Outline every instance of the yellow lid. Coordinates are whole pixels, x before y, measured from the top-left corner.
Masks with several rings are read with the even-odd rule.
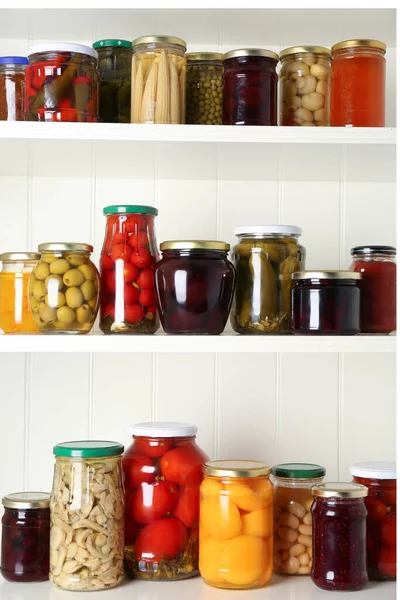
[[[330,498],[338,498],[349,499],[366,497],[368,494],[368,488],[364,485],[352,483],[332,482],[328,483],[318,484],[312,487],[312,494],[317,497]]]
[[[195,52],[191,53],[187,53],[186,56],[187,61],[211,61],[209,62],[215,61],[222,62],[223,58],[224,55],[222,53],[210,52]]]
[[[382,51],[384,54],[386,51],[386,44],[380,41],[371,39],[355,39],[343,41],[332,46],[332,53],[346,48],[365,47],[373,48]]]
[[[182,39],[177,37],[165,35],[149,35],[147,36],[143,36],[139,37],[132,41],[132,46],[134,47],[141,44],[153,44],[157,43],[164,44],[178,45],[183,47],[186,52],[187,43]]]
[[[216,461],[207,461],[203,467],[203,473],[208,476],[240,478],[251,478],[263,476],[266,477],[270,475],[271,471],[271,467],[260,461],[242,460],[220,460]]]
[[[305,53],[310,54],[308,53],[315,54],[321,54],[329,56],[331,55],[331,51],[329,48],[320,46],[292,46],[294,47],[289,47],[285,49],[280,52],[279,57],[281,59],[288,56],[295,54]]]
[[[192,250],[196,249],[209,250],[225,251],[229,251],[230,247],[228,243],[219,241],[209,240],[172,240],[170,241],[166,241],[160,244],[160,250]]]
[[[256,48],[245,48],[241,49],[236,49],[228,52],[224,54],[223,59],[224,61],[232,58],[249,57],[264,57],[279,61],[279,56],[274,52],[266,49]]]

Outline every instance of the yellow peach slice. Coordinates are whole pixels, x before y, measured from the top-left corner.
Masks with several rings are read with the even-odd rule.
[[[244,534],[262,537],[266,538],[272,536],[273,530],[273,521],[271,509],[267,508],[242,515],[243,531]]]
[[[209,478],[205,478],[202,483],[200,487],[200,492],[203,497],[212,496],[219,496],[224,489],[223,485],[220,481],[213,479]]]
[[[272,490],[267,490],[263,487],[259,489],[251,487],[243,482],[236,481],[225,485],[226,492],[230,499],[242,510],[250,512],[257,510],[260,510],[267,507],[272,501]]]
[[[223,571],[222,575],[225,580],[233,585],[240,586],[250,586],[258,583],[258,580],[262,578],[264,572],[269,567],[267,562],[268,556],[265,541],[259,537],[248,535],[241,535],[226,542],[224,556],[226,563],[226,570]]]
[[[238,509],[235,503],[231,501],[228,497],[212,497],[202,500],[200,507],[200,526],[204,528],[212,538],[219,540],[228,540],[236,536],[240,535],[242,527],[241,517]]]
[[[225,582],[220,572],[224,569],[223,560],[223,554],[225,546],[225,542],[209,538],[200,542],[199,555],[199,568],[201,576],[209,583],[222,583]]]

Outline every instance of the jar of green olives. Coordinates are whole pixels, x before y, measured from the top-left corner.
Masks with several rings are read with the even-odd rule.
[[[207,52],[201,53],[190,53],[186,55],[187,61],[186,107],[186,124],[222,125],[222,88],[223,66],[223,54]]]
[[[37,247],[42,256],[30,276],[29,287],[29,298],[30,306],[36,326],[41,333],[68,333],[85,334],[91,330],[96,318],[99,306],[99,285],[100,279],[98,271],[90,259],[90,255],[93,251],[93,246],[81,243],[44,243]]]
[[[97,41],[92,45],[99,55],[100,89],[100,102],[99,107],[100,121],[108,123],[130,123],[131,117],[131,79],[132,45],[130,41],[118,39],[106,39]]]

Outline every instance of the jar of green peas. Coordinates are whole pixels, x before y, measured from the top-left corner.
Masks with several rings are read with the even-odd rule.
[[[186,124],[192,124],[217,125],[222,125],[222,87],[223,65],[223,55],[219,53],[203,52],[201,53],[190,53],[186,55],[187,63],[186,104]]]

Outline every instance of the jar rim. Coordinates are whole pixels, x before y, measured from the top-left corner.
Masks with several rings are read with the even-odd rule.
[[[226,252],[230,250],[230,244],[221,241],[209,240],[171,240],[160,243],[160,251],[171,250],[193,250],[226,251]]]
[[[53,449],[53,454],[57,457],[84,458],[100,458],[117,456],[122,454],[124,450],[124,446],[118,442],[99,440],[81,440],[77,441],[70,441],[57,444]]]
[[[21,492],[9,494],[2,498],[2,504],[5,508],[18,509],[38,509],[49,508],[50,504],[50,494],[46,492],[38,492]]]
[[[51,242],[46,242],[48,243],[43,243],[38,246],[39,253],[50,252],[76,252],[93,253],[93,246],[88,244],[82,243],[73,243]]]
[[[134,48],[139,45],[144,44],[162,43],[166,44],[177,45],[183,47],[186,52],[187,44],[183,39],[174,36],[164,35],[148,35],[146,36],[141,36],[137,38],[132,41],[132,45]]]
[[[98,61],[98,55],[97,51],[90,47],[85,45],[66,42],[46,42],[31,46],[28,50],[28,57],[31,57],[32,55],[44,52],[62,52],[77,53],[90,56]]]
[[[269,58],[277,62],[279,61],[279,57],[277,53],[274,52],[267,49],[257,48],[242,48],[229,51],[222,56],[224,61],[234,58],[249,57],[262,57]]]
[[[351,475],[356,477],[387,480],[393,480],[397,479],[396,470],[396,462],[392,461],[369,461],[365,462],[361,462],[355,463],[349,467]]]
[[[131,435],[137,437],[161,438],[184,437],[192,437],[196,435],[198,431],[198,427],[196,425],[186,422],[164,422],[160,421],[158,422],[146,422],[135,424],[130,430]]]
[[[41,257],[40,252],[6,252],[1,254],[0,255],[0,262],[15,262],[32,261],[34,260],[39,261]]]
[[[320,46],[293,46],[284,49],[280,52],[279,56],[280,60],[289,56],[296,54],[322,54],[328,56],[326,57],[331,57],[331,51],[329,48]]]
[[[324,477],[326,473],[326,469],[320,465],[311,463],[282,463],[275,465],[272,469],[272,473],[275,477],[295,479],[310,479]]]
[[[241,478],[268,477],[271,472],[271,467],[261,461],[245,460],[217,460],[215,461],[207,461],[203,466],[203,474],[207,476]]]
[[[353,499],[366,497],[368,495],[369,491],[367,487],[363,485],[354,483],[334,482],[324,483],[318,484],[312,487],[312,492],[313,496],[325,498],[332,498]]]
[[[272,225],[252,225],[235,227],[234,231],[235,235],[239,237],[244,236],[250,237],[253,235],[267,235],[298,236],[302,236],[302,230],[299,226],[287,225],[274,224]]]
[[[370,39],[354,39],[352,40],[347,40],[334,44],[331,49],[332,54],[338,51],[343,49],[354,48],[371,48],[379,50],[385,54],[387,47],[385,43],[378,40]]]
[[[343,270],[339,271],[330,270],[328,271],[300,271],[292,273],[291,278],[293,280],[320,280],[324,279],[333,280],[361,280],[361,273],[357,272]]]

